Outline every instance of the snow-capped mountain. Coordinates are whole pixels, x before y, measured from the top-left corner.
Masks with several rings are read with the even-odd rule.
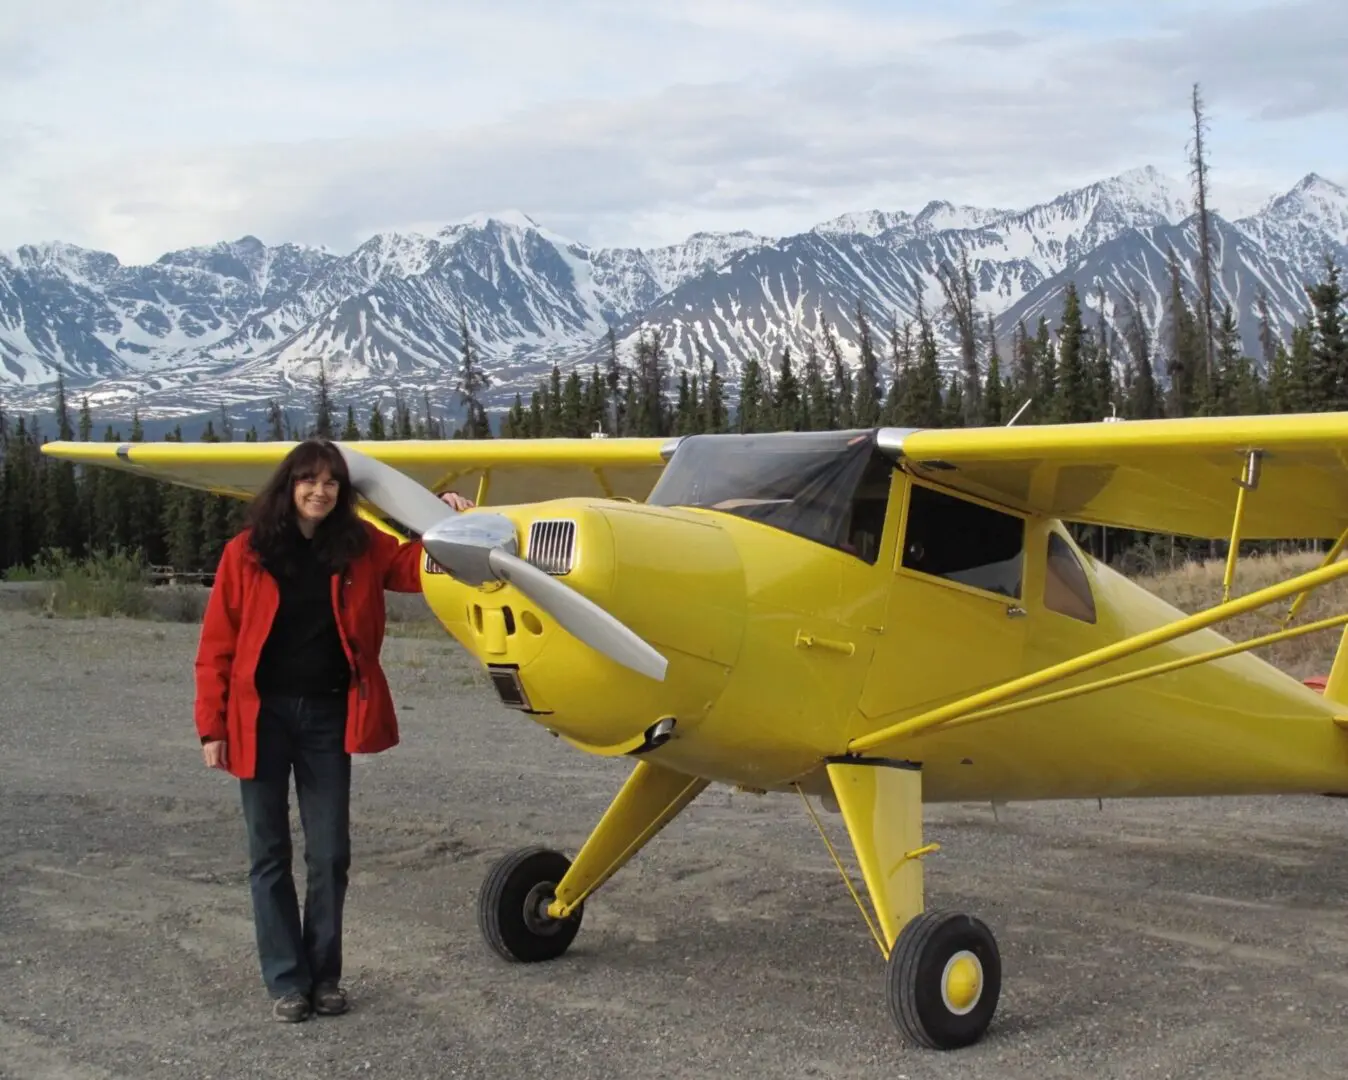
[[[9,255],[0,253],[0,383],[40,384],[55,381],[59,369],[75,382],[147,372],[169,360],[207,348],[232,334],[256,309],[282,303],[336,256],[291,244],[270,248],[251,236],[238,241],[168,253],[149,266],[126,267],[111,254],[89,251],[66,244],[28,245]]]
[[[1271,256],[1304,272],[1322,270],[1326,241],[1348,246],[1348,197],[1344,189],[1311,172],[1287,193],[1271,198],[1258,214],[1235,222],[1239,229],[1256,241]]]
[[[799,354],[827,320],[846,358],[855,357],[859,303],[883,343],[890,326],[912,317],[918,300],[943,324],[941,275],[968,259],[980,315],[994,315],[1000,337],[1008,337],[1017,320],[1057,319],[1068,280],[1092,306],[1103,288],[1108,319],[1120,299],[1135,292],[1154,328],[1169,288],[1168,260],[1173,247],[1193,297],[1198,236],[1185,185],[1148,166],[1106,179],[1026,209],[978,208],[934,200],[918,212],[873,210],[841,215],[796,235],[773,239],[748,232],[700,233],[662,249],[594,248],[569,240],[519,211],[473,215],[429,235],[384,232],[345,255],[292,244],[271,247],[254,238],[168,253],[149,266],[124,266],[112,255],[59,244],[27,246],[0,258],[0,390],[11,405],[43,406],[59,371],[105,415],[124,414],[134,402],[145,416],[183,415],[310,391],[320,363],[344,400],[370,404],[378,394],[427,389],[451,407],[465,324],[492,379],[494,405],[531,389],[552,364],[605,362],[611,327],[625,361],[639,332],[660,331],[672,363],[695,368],[699,349],[733,381],[749,356],[775,364],[785,343]],[[1261,287],[1284,334],[1307,308],[1303,284],[1322,275],[1326,254],[1348,262],[1348,192],[1313,173],[1252,215],[1233,221],[1211,215],[1217,303],[1232,302],[1250,355],[1259,355],[1254,301]]]
[[[1197,294],[1197,220],[1180,185],[1151,167],[1134,170],[1021,211],[989,211],[932,203],[918,216],[873,212],[834,219],[811,231],[735,255],[724,265],[690,280],[619,325],[620,344],[630,348],[642,326],[661,328],[672,357],[694,358],[698,346],[727,365],[732,378],[749,356],[776,358],[787,343],[798,357],[825,321],[833,327],[845,358],[855,358],[859,302],[880,334],[913,315],[918,297],[951,339],[954,331],[942,314],[947,297],[941,281],[967,257],[979,312],[995,315],[999,341],[1006,342],[1021,318],[1032,332],[1040,315],[1056,323],[1070,279],[1092,307],[1101,286],[1105,288],[1107,319],[1116,326],[1115,307],[1136,288],[1154,336],[1169,289],[1168,248],[1176,247],[1191,299]],[[1253,217],[1232,224],[1210,212],[1216,304],[1229,299],[1239,317],[1247,351],[1259,356],[1255,303],[1260,284],[1266,287],[1275,324],[1287,335],[1308,306],[1302,284],[1320,277],[1326,253],[1348,258],[1348,193],[1313,174]],[[597,358],[604,349],[597,345],[586,358]],[[930,222],[960,221],[954,228]]]

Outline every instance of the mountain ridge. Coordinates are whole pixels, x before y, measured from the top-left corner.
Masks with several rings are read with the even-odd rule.
[[[843,214],[788,236],[771,237],[744,230],[693,233],[679,243],[648,248],[592,247],[564,237],[518,209],[470,215],[430,233],[386,232],[371,236],[344,255],[301,243],[266,244],[255,236],[172,251],[143,266],[123,265],[116,256],[57,241],[0,253],[0,395],[22,407],[46,394],[59,373],[103,415],[182,416],[309,393],[320,363],[342,395],[360,400],[430,389],[451,404],[461,352],[460,322],[465,323],[494,386],[488,402],[498,408],[531,389],[554,365],[606,363],[610,329],[626,361],[639,334],[657,329],[675,369],[697,367],[699,348],[733,385],[749,356],[776,364],[782,346],[803,349],[827,319],[848,363],[857,359],[855,310],[859,301],[882,336],[921,303],[938,315],[944,302],[939,273],[968,256],[981,320],[990,316],[1003,343],[1020,320],[1056,319],[1068,280],[1074,280],[1090,314],[1101,286],[1110,323],[1135,291],[1153,339],[1163,313],[1168,252],[1173,246],[1193,297],[1197,223],[1183,185],[1154,167],[1143,165],[1026,208],[981,208],[932,199],[915,213],[874,209]],[[1232,220],[1211,213],[1216,303],[1233,302],[1247,351],[1258,356],[1253,296],[1266,289],[1275,326],[1283,335],[1308,307],[1302,284],[1320,277],[1325,256],[1348,262],[1348,191],[1313,171],[1252,213]],[[948,360],[956,357],[951,327],[938,318]]]

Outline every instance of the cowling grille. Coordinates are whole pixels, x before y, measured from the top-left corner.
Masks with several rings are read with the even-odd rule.
[[[560,519],[535,521],[530,525],[526,560],[547,573],[555,575],[565,575],[572,569],[575,551],[576,526],[574,521]]]

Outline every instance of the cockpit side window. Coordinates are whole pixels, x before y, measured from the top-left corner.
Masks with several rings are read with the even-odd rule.
[[[910,492],[901,563],[904,568],[1012,598],[1021,597],[1026,523],[1022,518],[914,482]]]
[[[1088,578],[1080,561],[1065,538],[1055,531],[1048,534],[1047,559],[1043,602],[1046,609],[1092,624],[1096,622],[1096,609]]]

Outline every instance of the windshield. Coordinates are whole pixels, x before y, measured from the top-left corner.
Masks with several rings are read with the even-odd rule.
[[[876,561],[888,496],[892,462],[877,450],[873,431],[830,431],[735,435],[701,435],[684,438],[647,500],[652,505],[696,507],[734,514]]]

